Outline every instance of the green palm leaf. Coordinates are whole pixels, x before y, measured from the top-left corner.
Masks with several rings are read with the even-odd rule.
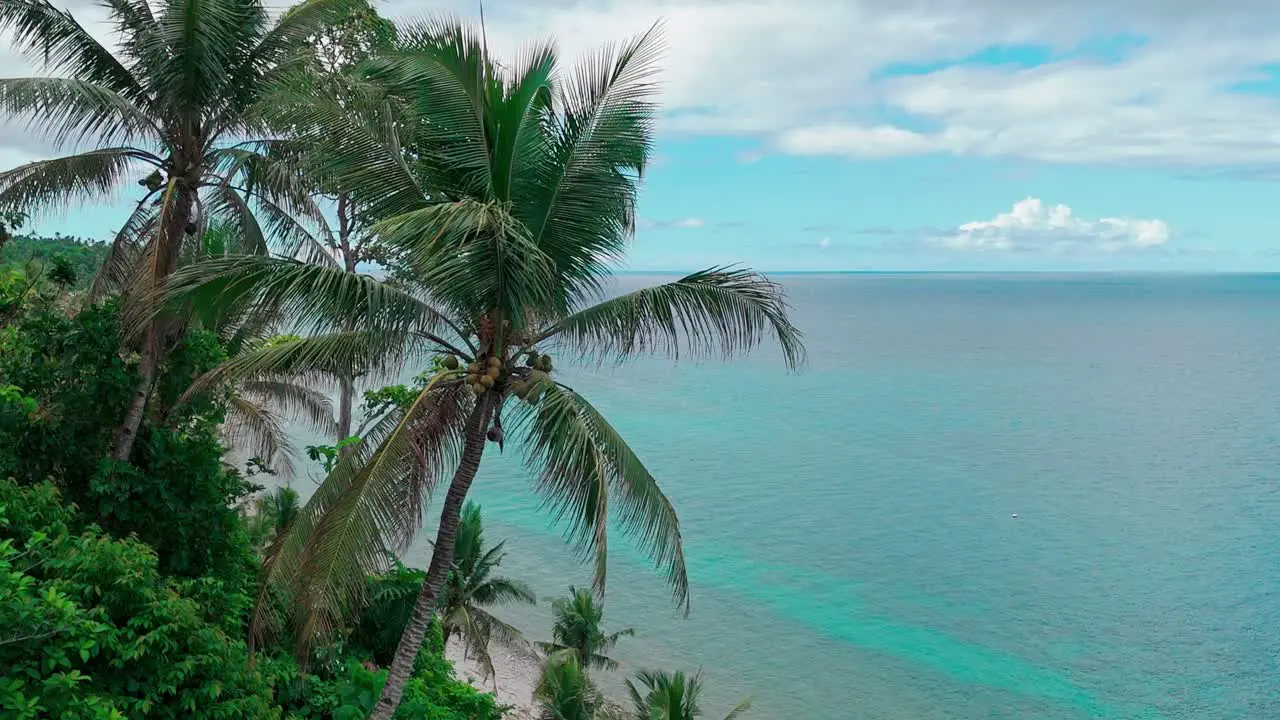
[[[581,310],[557,322],[543,337],[556,339],[577,352],[624,359],[640,354],[659,352],[678,357],[683,352],[696,356],[720,355],[725,358],[750,351],[769,334],[779,343],[788,368],[800,367],[805,357],[801,334],[789,321],[783,287],[750,270],[715,268],[691,274],[671,283],[638,290]]]
[[[58,145],[75,144],[91,137],[106,145],[131,144],[149,139],[156,130],[150,118],[129,99],[100,85],[82,79],[53,77],[0,79],[0,110],[15,118],[26,118],[29,128],[52,140]]]
[[[100,86],[129,100],[140,101],[148,95],[142,83],[118,60],[95,39],[68,12],[58,9],[46,0],[4,0],[0,5],[0,30],[10,30],[13,44],[25,55],[44,64],[47,69],[56,73],[65,73],[81,80]]]
[[[396,420],[379,440],[375,431],[376,450],[348,454],[325,479],[288,534],[287,545],[273,560],[266,582],[287,587],[299,616],[296,622],[300,650],[308,647],[316,638],[324,636],[362,602],[366,575],[385,570],[389,551],[402,551],[420,523],[421,506],[442,473],[456,462],[461,447],[460,418],[470,411],[467,395],[455,381],[429,385],[405,411],[394,413]]]
[[[149,153],[128,147],[94,150],[74,155],[31,162],[0,173],[0,209],[24,209],[37,206],[44,212],[55,212],[62,209],[75,197],[87,197],[93,199],[107,199],[119,190],[129,169],[140,163],[158,165],[160,161]]]
[[[595,555],[595,586],[602,593],[607,575],[607,528],[611,503],[624,534],[634,539],[658,566],[666,570],[667,581],[678,604],[689,609],[689,590],[678,517],[654,478],[627,443],[594,407],[579,395],[546,382],[539,404],[520,407],[518,425],[526,435],[526,462],[538,472],[537,489],[558,519],[567,523],[569,536],[583,551]]]

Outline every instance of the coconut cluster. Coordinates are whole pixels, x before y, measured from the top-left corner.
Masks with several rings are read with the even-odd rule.
[[[503,367],[501,359],[495,356],[485,359],[481,359],[468,365],[467,369],[466,382],[476,394],[480,395],[495,387],[503,376]]]

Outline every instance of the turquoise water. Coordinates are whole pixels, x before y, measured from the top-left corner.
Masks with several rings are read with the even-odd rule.
[[[682,517],[693,585],[693,614],[685,620],[639,557],[614,540],[606,617],[640,631],[617,652],[629,669],[652,666],[705,670],[708,710],[724,710],[747,695],[756,701],[750,717],[801,720],[848,718],[1234,719],[1280,717],[1280,277],[856,275],[784,277],[810,350],[811,364],[801,375],[786,375],[772,350],[733,363],[673,364],[649,358],[617,370],[570,369],[567,380],[605,411],[658,476]],[[516,453],[487,456],[476,487],[495,537],[509,538],[506,571],[529,580],[544,597],[589,578],[538,510]],[[548,611],[544,605],[505,613],[535,638],[545,637]],[[623,288],[663,278],[624,277]],[[424,563],[422,546],[409,559]]]

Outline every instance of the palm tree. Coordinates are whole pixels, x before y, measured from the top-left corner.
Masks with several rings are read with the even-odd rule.
[[[201,304],[247,304],[267,312],[284,312],[309,331],[306,337],[235,358],[205,377],[205,384],[263,373],[395,374],[407,363],[445,354],[445,365],[410,403],[387,410],[353,450],[340,459],[264,566],[264,585],[289,594],[300,651],[361,605],[365,574],[385,570],[387,553],[405,548],[420,524],[424,498],[446,482],[428,573],[372,717],[385,720],[394,712],[451,567],[462,508],[489,440],[501,450],[510,431],[517,436],[539,492],[580,550],[594,555],[595,588],[604,591],[607,565],[607,527],[611,514],[665,572],[677,603],[687,608],[688,588],[678,517],[650,471],[602,414],[581,394],[559,381],[549,349],[567,358],[624,359],[644,354],[733,356],[774,337],[789,368],[803,362],[803,347],[780,286],[747,269],[711,268],[656,286],[605,299],[610,274],[627,250],[635,223],[637,182],[650,154],[655,117],[654,64],[659,46],[656,28],[628,43],[596,53],[573,72],[561,72],[553,45],[535,45],[515,65],[499,67],[487,54],[481,33],[453,21],[399,27],[397,50],[368,64],[365,102],[386,112],[357,114],[301,85],[294,101],[274,103],[276,111],[297,116],[291,126],[308,128],[329,173],[371,221],[398,275],[395,283],[330,267],[270,258],[209,262],[178,271],[168,287],[171,301]],[[270,603],[259,603],[254,634],[281,627]]]
[[[464,507],[460,520],[452,567],[441,594],[440,611],[445,645],[456,634],[466,642],[466,653],[479,661],[487,676],[495,674],[488,648],[493,640],[516,647],[524,642],[518,630],[489,613],[486,608],[512,602],[534,604],[537,598],[528,584],[506,577],[494,577],[493,573],[504,557],[505,540],[490,548],[485,547],[480,505],[469,501]]]
[[[572,655],[547,660],[534,696],[539,708],[538,720],[603,720],[608,711],[607,701],[575,659]]]
[[[0,173],[0,210],[59,210],[74,200],[97,200],[117,195],[133,172],[145,190],[118,234],[95,287],[99,292],[119,288],[144,311],[151,305],[145,300],[176,269],[181,254],[211,217],[220,217],[239,226],[245,236],[265,245],[268,238],[280,239],[294,252],[301,241],[298,218],[316,218],[322,214],[297,187],[297,175],[265,161],[264,125],[254,109],[266,89],[287,69],[299,41],[342,15],[352,0],[310,0],[273,24],[261,0],[163,0],[155,7],[147,0],[101,0],[118,32],[115,52],[100,44],[74,17],[46,0],[0,0],[0,30],[9,31],[14,46],[54,76],[0,79],[0,113],[31,120],[32,129],[65,148],[89,150],[30,163]],[[120,461],[129,459],[162,355],[179,328],[149,311],[139,361],[140,385],[114,434],[112,456]]]
[[[701,672],[689,677],[682,672],[669,673],[664,671],[642,671],[635,676],[635,682],[629,679],[626,684],[633,703],[636,720],[691,720],[702,715],[698,702],[702,687]],[[723,720],[733,720],[750,708],[750,701],[742,701]]]
[[[570,586],[568,597],[553,600],[553,616],[552,643],[538,643],[540,648],[550,656],[563,654],[572,655],[585,670],[596,669],[616,670],[620,664],[603,654],[613,649],[621,638],[634,636],[634,628],[628,628],[606,635],[601,627],[603,608],[597,601],[592,591]]]

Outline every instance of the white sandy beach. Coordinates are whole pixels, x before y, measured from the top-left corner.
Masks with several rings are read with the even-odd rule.
[[[476,688],[494,693],[499,703],[512,708],[505,717],[514,720],[532,720],[536,717],[533,696],[540,674],[540,664],[537,658],[525,653],[518,653],[495,644],[490,650],[496,676],[484,680],[484,672],[477,661],[463,659],[463,644],[452,640],[445,655],[454,663],[456,676],[471,683]]]

